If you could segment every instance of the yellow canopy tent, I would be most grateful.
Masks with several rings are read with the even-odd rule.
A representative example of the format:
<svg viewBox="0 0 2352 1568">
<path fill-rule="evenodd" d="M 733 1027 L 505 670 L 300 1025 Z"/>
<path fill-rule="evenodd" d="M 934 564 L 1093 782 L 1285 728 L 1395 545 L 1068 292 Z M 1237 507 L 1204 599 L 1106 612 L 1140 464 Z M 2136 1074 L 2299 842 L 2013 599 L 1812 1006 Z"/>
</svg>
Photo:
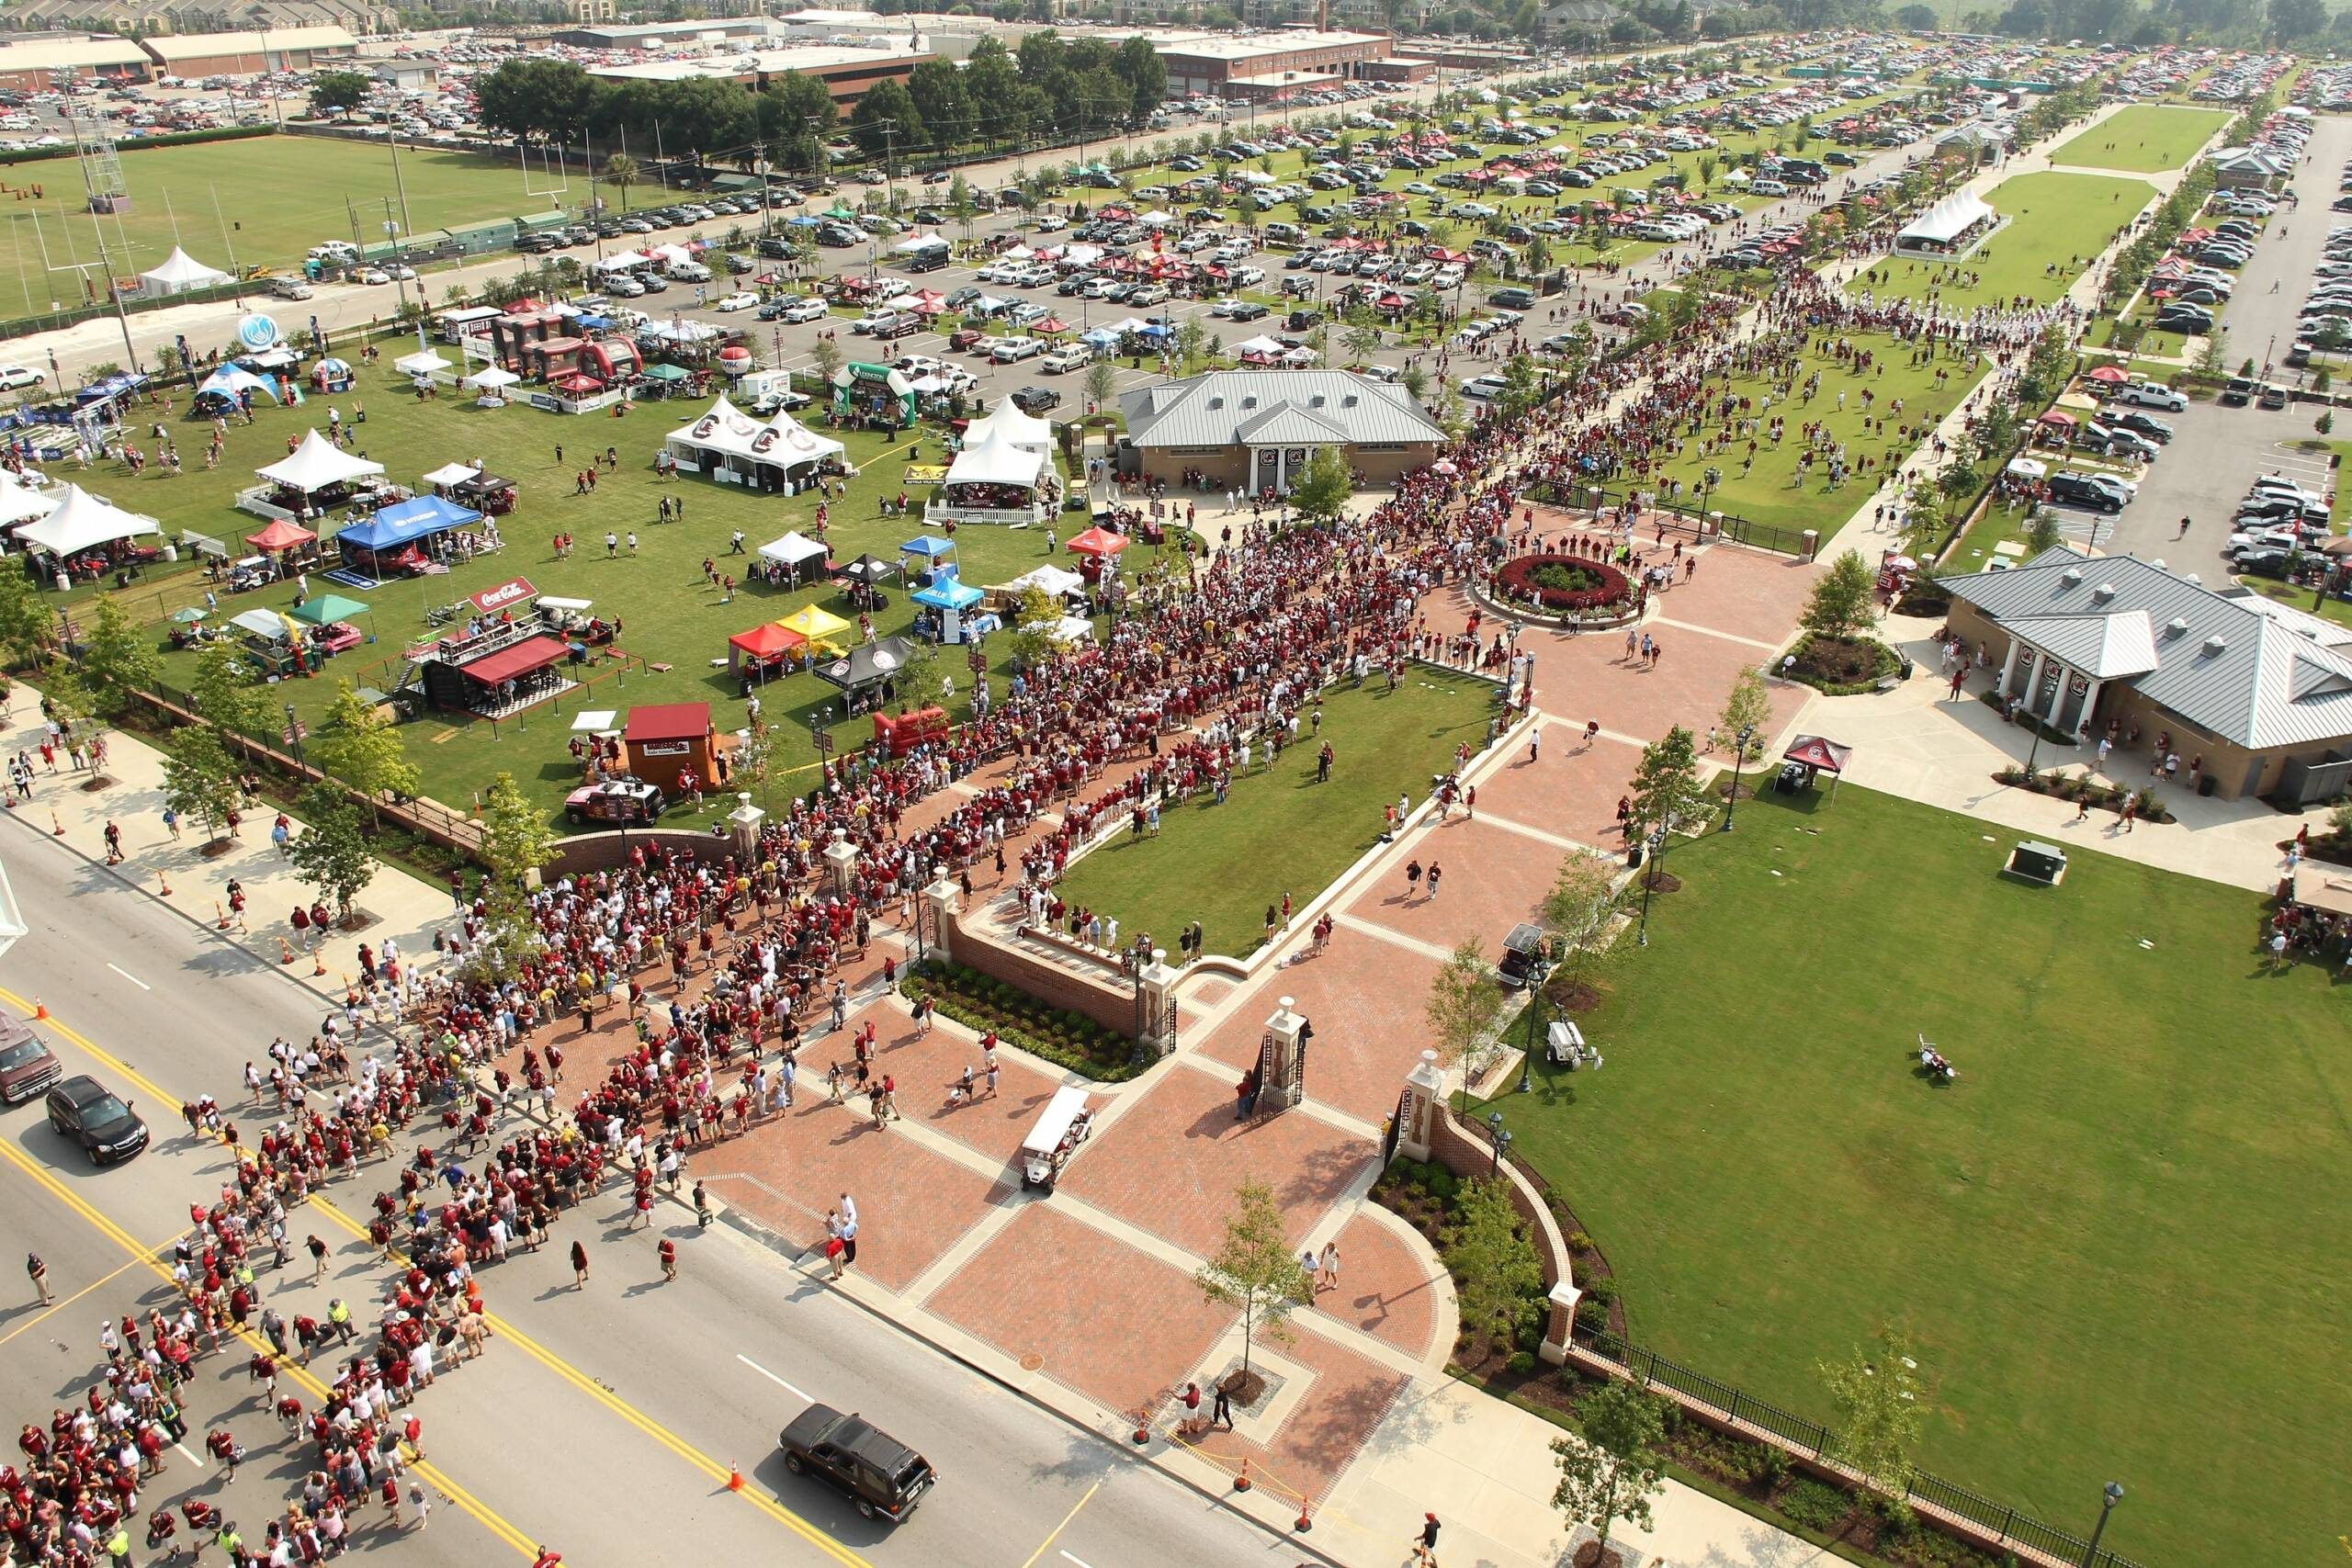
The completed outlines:
<svg viewBox="0 0 2352 1568">
<path fill-rule="evenodd" d="M 838 652 L 840 635 L 852 630 L 852 624 L 811 604 L 774 623 L 785 629 L 797 634 L 812 644 L 827 647 Z"/>
</svg>

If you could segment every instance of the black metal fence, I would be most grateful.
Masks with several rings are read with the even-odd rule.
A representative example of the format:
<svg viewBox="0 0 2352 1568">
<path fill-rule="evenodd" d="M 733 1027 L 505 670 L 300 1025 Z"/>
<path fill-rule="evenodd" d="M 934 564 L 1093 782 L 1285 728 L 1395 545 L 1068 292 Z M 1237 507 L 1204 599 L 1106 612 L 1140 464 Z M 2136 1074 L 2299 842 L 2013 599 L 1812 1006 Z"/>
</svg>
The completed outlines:
<svg viewBox="0 0 2352 1568">
<path fill-rule="evenodd" d="M 1668 533 L 1701 537 L 1706 522 L 1720 517 L 1719 536 L 1737 543 L 1796 558 L 1805 555 L 1804 531 L 1760 523 L 1734 513 L 1712 508 L 1695 511 L 1673 504 L 1659 505 L 1654 501 L 1645 502 L 1639 526 L 1655 530 L 1662 525 Z M 1536 502 L 1567 509 L 1596 511 L 1622 506 L 1627 494 L 1600 484 L 1542 480 L 1531 486 L 1525 494 Z"/>
<path fill-rule="evenodd" d="M 1719 1411 L 1737 1423 L 1768 1435 L 1788 1450 L 1819 1460 L 1834 1446 L 1834 1433 L 1827 1427 L 1747 1394 L 1741 1390 L 1602 1331 L 1578 1326 L 1574 1337 L 1577 1344 L 1592 1355 L 1623 1367 L 1639 1385 L 1662 1387 Z M 1980 1528 L 2004 1544 L 2013 1543 L 2071 1563 L 2084 1563 L 2089 1544 L 2085 1539 L 1925 1472 L 1915 1473 L 1906 1495 L 1911 1501 L 1933 1506 Z M 2092 1568 L 2143 1568 L 2133 1562 L 2102 1547 Z"/>
</svg>

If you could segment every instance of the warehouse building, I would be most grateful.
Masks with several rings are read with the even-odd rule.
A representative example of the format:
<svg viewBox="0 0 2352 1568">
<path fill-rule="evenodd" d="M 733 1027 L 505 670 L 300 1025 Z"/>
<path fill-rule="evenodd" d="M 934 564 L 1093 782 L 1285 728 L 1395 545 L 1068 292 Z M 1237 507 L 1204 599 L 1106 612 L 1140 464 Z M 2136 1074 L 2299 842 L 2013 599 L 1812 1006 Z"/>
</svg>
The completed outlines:
<svg viewBox="0 0 2352 1568">
<path fill-rule="evenodd" d="M 1174 95 L 1199 93 L 1238 100 L 1266 99 L 1365 74 L 1366 66 L 1392 57 L 1392 39 L 1383 35 L 1286 28 L 1261 33 L 1232 35 L 1185 34 L 1163 35 L 1153 39 L 1167 66 L 1169 91 Z"/>
<path fill-rule="evenodd" d="M 667 82 L 704 77 L 737 82 L 755 90 L 788 73 L 812 76 L 827 84 L 841 112 L 846 115 L 869 88 L 884 80 L 906 81 L 916 65 L 933 57 L 927 51 L 899 45 L 871 47 L 803 46 L 717 53 L 673 60 L 591 68 L 591 74 L 616 82 L 639 81 Z"/>
<path fill-rule="evenodd" d="M 1121 449 L 1121 468 L 1180 487 L 1188 474 L 1201 475 L 1216 487 L 1241 486 L 1253 493 L 1286 494 L 1302 477 L 1316 447 L 1336 446 L 1366 486 L 1381 487 L 1435 460 L 1448 436 L 1403 388 L 1346 371 L 1317 369 L 1241 369 L 1217 371 L 1129 390 L 1119 397 L 1127 429 Z"/>
<path fill-rule="evenodd" d="M 28 93 L 51 89 L 57 73 L 111 82 L 142 82 L 149 78 L 152 62 L 148 55 L 130 39 L 75 37 L 64 39 L 40 39 L 0 44 L 0 87 Z"/>
<path fill-rule="evenodd" d="M 302 71 L 352 59 L 357 52 L 356 39 L 345 28 L 336 25 L 266 30 L 165 35 L 143 39 L 140 45 L 155 63 L 158 73 L 187 78 L 219 75 L 243 76 L 278 71 Z"/>
</svg>

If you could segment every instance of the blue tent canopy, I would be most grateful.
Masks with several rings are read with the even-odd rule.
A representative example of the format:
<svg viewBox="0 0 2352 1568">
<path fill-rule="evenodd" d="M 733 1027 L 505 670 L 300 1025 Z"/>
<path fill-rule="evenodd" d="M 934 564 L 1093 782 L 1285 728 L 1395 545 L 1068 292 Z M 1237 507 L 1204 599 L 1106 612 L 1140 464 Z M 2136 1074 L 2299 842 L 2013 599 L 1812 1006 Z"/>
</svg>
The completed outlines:
<svg viewBox="0 0 2352 1568">
<path fill-rule="evenodd" d="M 930 607 L 962 611 L 980 602 L 985 596 L 982 591 L 952 578 L 944 578 L 910 595 L 913 602 Z"/>
<path fill-rule="evenodd" d="M 1173 334 L 1173 329 L 1158 323 L 1149 323 L 1136 330 L 1137 336 L 1152 339 L 1165 338 Z"/>
<path fill-rule="evenodd" d="M 952 540 L 934 536 L 925 535 L 902 544 L 899 547 L 900 554 L 915 555 L 929 559 L 933 559 L 953 553 L 956 547 Z"/>
<path fill-rule="evenodd" d="M 582 314 L 573 319 L 572 325 L 577 328 L 585 330 L 608 328 L 612 323 L 609 318 L 597 314 Z"/>
<path fill-rule="evenodd" d="M 1081 334 L 1080 341 L 1092 345 L 1114 345 L 1118 343 L 1120 334 L 1106 328 L 1104 329 L 1093 329 Z"/>
<path fill-rule="evenodd" d="M 810 228 L 819 226 L 821 220 L 813 216 L 803 214 L 788 217 L 783 220 L 787 226 Z"/>
<path fill-rule="evenodd" d="M 381 510 L 368 519 L 341 530 L 336 542 L 378 551 L 390 550 L 448 529 L 479 521 L 482 513 L 436 496 L 419 497 Z"/>
</svg>

